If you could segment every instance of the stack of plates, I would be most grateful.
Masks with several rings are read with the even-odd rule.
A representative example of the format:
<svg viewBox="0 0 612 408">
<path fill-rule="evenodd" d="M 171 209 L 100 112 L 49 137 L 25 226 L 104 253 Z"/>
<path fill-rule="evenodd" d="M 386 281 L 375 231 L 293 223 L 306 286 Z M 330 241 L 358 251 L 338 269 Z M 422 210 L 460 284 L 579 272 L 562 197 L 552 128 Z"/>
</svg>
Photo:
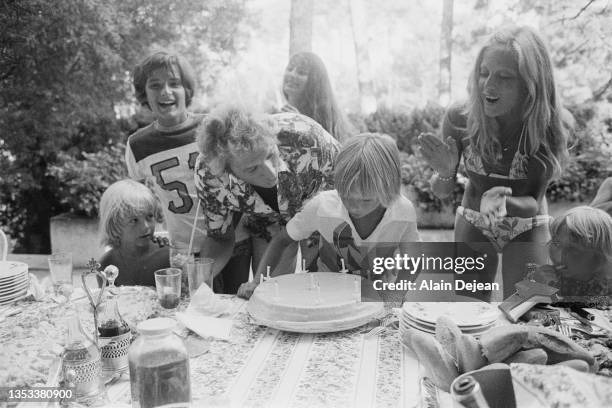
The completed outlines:
<svg viewBox="0 0 612 408">
<path fill-rule="evenodd" d="M 455 322 L 459 327 L 463 333 L 475 335 L 479 335 L 490 328 L 494 326 L 499 316 L 499 310 L 494 306 L 486 302 L 476 301 L 472 301 L 466 302 L 462 301 L 452 302 L 405 302 L 401 310 L 400 319 L 400 332 L 410 329 L 415 329 L 429 333 L 435 333 L 436 320 L 442 316 L 446 316 Z"/>
<path fill-rule="evenodd" d="M 24 296 L 27 292 L 29 285 L 28 265 L 24 263 L 8 261 L 0 261 L 0 305 L 10 303 Z"/>
</svg>

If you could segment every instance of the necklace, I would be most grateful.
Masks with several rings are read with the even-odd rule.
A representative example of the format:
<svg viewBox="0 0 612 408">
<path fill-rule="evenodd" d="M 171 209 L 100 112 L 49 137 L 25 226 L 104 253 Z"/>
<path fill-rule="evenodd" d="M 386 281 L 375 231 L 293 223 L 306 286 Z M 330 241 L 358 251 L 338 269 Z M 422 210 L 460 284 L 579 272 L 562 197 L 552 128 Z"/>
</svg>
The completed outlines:
<svg viewBox="0 0 612 408">
<path fill-rule="evenodd" d="M 499 141 L 502 151 L 503 152 L 507 152 L 511 147 L 516 148 L 520 140 L 524 130 L 524 126 L 519 129 L 512 132 L 509 132 L 506 136 L 502 136 Z"/>
</svg>

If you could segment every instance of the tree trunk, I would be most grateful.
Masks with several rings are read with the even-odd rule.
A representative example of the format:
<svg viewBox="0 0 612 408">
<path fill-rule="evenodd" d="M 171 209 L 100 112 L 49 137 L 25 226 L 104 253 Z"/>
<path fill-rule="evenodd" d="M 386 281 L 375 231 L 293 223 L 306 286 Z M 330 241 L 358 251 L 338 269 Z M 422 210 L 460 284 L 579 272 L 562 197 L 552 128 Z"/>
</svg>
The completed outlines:
<svg viewBox="0 0 612 408">
<path fill-rule="evenodd" d="M 440 46 L 439 75 L 438 96 L 440 104 L 443 106 L 447 105 L 451 99 L 451 68 L 452 46 L 453 12 L 454 0 L 443 0 L 443 11 L 441 27 Z"/>
<path fill-rule="evenodd" d="M 289 57 L 297 52 L 312 51 L 312 36 L 313 16 L 314 0 L 291 0 L 290 25 L 290 34 Z"/>
<path fill-rule="evenodd" d="M 366 114 L 376 111 L 377 103 L 374 93 L 374 88 L 372 79 L 371 66 L 368 49 L 368 41 L 366 32 L 367 27 L 364 17 L 364 7 L 363 0 L 348 0 L 348 6 L 354 43 L 356 63 L 355 64 L 357 73 L 360 101 L 361 112 Z"/>
</svg>

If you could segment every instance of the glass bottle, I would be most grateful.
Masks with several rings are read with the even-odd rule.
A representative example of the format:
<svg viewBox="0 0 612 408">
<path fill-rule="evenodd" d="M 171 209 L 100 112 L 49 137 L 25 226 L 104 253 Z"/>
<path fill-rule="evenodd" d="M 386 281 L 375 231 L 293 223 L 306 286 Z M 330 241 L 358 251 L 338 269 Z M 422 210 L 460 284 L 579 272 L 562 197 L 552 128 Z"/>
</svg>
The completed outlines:
<svg viewBox="0 0 612 408">
<path fill-rule="evenodd" d="M 99 345 L 101 354 L 103 378 L 109 378 L 116 374 L 127 373 L 128 369 L 128 351 L 131 341 L 131 334 L 129 326 L 122 317 L 118 307 L 117 296 L 109 291 L 106 295 L 106 300 L 102 305 L 97 319 L 98 323 Z"/>
<path fill-rule="evenodd" d="M 173 407 L 189 407 L 191 403 L 189 357 L 183 341 L 173 331 L 176 324 L 174 320 L 167 318 L 154 318 L 140 323 L 136 329 L 140 335 L 130 347 L 128 352 L 131 391 L 132 407 L 143 408 L 149 408 L 172 404 Z"/>
<path fill-rule="evenodd" d="M 451 392 L 456 408 L 490 408 L 482 392 L 480 385 L 473 377 L 468 375 L 454 382 Z"/>
<path fill-rule="evenodd" d="M 76 313 L 71 313 L 68 318 L 68 332 L 66 340 L 65 348 L 62 354 L 62 372 L 67 386 L 74 387 L 77 402 L 84 403 L 89 403 L 99 397 L 104 395 L 104 385 L 102 380 L 101 371 L 102 364 L 99 349 L 93 341 L 84 331 L 81 325 L 79 317 Z"/>
<path fill-rule="evenodd" d="M 119 311 L 117 300 L 117 295 L 116 295 L 108 291 L 104 304 L 102 305 L 100 313 L 98 317 L 98 332 L 100 337 L 106 338 L 119 336 L 130 331 L 129 326 L 122 317 Z"/>
</svg>

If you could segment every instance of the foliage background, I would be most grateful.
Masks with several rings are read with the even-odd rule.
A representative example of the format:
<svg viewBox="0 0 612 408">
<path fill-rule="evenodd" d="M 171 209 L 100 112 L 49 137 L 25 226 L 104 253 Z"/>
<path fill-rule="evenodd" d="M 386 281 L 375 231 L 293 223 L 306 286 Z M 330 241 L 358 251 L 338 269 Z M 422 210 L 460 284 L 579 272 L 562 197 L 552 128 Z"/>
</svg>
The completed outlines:
<svg viewBox="0 0 612 408">
<path fill-rule="evenodd" d="M 0 200 L 0 227 L 17 239 L 16 252 L 48 253 L 50 249 L 48 234 L 49 217 L 67 211 L 95 216 L 98 198 L 108 184 L 125 175 L 122 151 L 127 135 L 152 120 L 146 111 L 136 105 L 130 81 L 131 67 L 154 49 L 169 48 L 188 56 L 200 78 L 194 109 L 205 110 L 219 101 L 240 101 L 266 109 L 281 106 L 280 84 L 288 56 L 290 0 L 90 0 L 6 0 L 0 3 Z M 395 137 L 402 151 L 403 181 L 417 192 L 419 208 L 436 210 L 445 205 L 432 195 L 427 182 L 431 171 L 413 148 L 414 137 L 422 131 L 436 131 L 448 100 L 438 97 L 438 70 L 442 0 L 386 1 L 349 0 L 361 3 L 368 20 L 359 28 L 366 41 L 373 95 L 376 105 L 370 110 L 362 111 L 356 68 L 358 63 L 347 10 L 347 2 L 315 1 L 312 49 L 324 59 L 340 104 L 360 130 L 385 132 Z M 451 100 L 465 99 L 465 85 L 476 51 L 493 28 L 511 22 L 536 26 L 550 46 L 562 98 L 577 120 L 578 128 L 572 144 L 572 161 L 563 176 L 549 187 L 549 200 L 589 201 L 604 177 L 610 174 L 612 111 L 612 8 L 607 0 L 455 0 L 454 14 Z M 461 197 L 463 185 L 458 182 L 451 204 Z"/>
</svg>

